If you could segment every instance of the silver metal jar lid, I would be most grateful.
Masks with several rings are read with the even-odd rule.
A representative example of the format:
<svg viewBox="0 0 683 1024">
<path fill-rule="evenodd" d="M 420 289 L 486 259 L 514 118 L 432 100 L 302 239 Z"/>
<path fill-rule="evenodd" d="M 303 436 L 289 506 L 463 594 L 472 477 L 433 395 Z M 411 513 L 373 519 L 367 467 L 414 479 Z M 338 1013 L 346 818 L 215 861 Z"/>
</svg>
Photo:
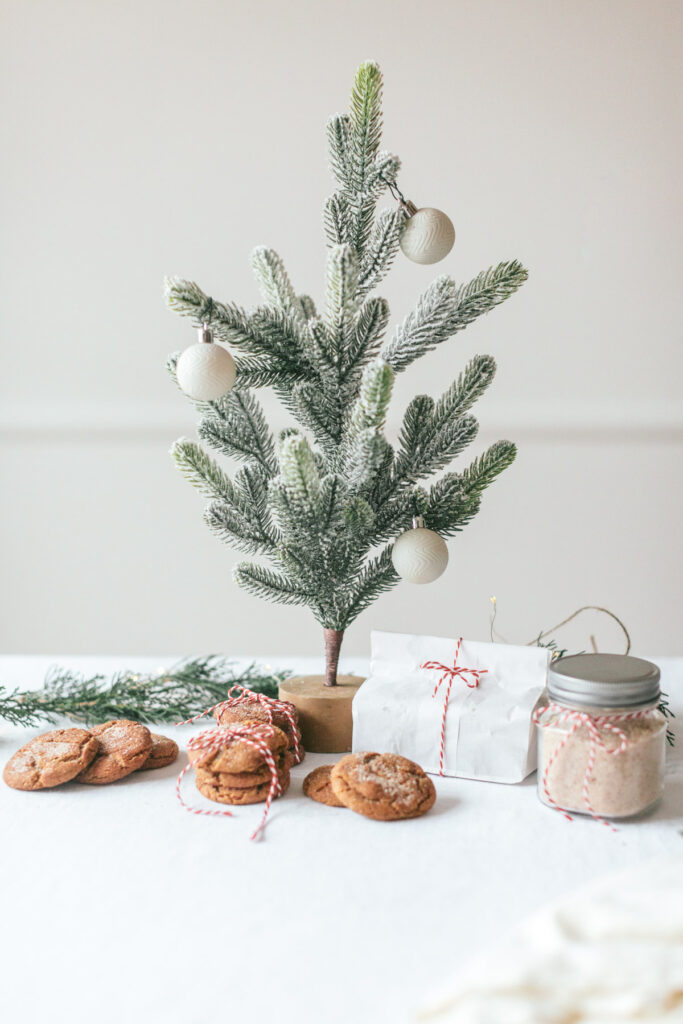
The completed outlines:
<svg viewBox="0 0 683 1024">
<path fill-rule="evenodd" d="M 656 665 L 643 659 L 624 655 L 595 653 L 574 655 L 558 659 L 549 667 L 548 692 L 550 699 L 568 704 L 593 707 L 624 708 L 657 703 L 660 697 L 660 670 Z"/>
</svg>

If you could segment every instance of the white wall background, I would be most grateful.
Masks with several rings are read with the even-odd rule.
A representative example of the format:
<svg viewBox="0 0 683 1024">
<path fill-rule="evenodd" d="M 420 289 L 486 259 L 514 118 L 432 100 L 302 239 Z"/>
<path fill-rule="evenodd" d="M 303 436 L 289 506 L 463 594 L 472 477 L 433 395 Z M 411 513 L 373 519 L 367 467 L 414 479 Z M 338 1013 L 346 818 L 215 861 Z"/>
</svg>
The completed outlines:
<svg viewBox="0 0 683 1024">
<path fill-rule="evenodd" d="M 348 631 L 346 654 L 364 654 L 370 627 L 486 637 L 490 594 L 498 596 L 500 631 L 524 641 L 583 603 L 606 604 L 629 623 L 637 652 L 680 653 L 682 452 L 680 297 L 680 123 L 681 4 L 664 0 L 422 0 L 348 0 L 343 5 L 302 0 L 1 0 L 0 56 L 2 105 L 2 354 L 0 429 L 3 508 L 0 646 L 4 651 L 66 653 L 316 653 L 320 632 L 307 611 L 263 604 L 237 590 L 229 577 L 234 554 L 205 530 L 200 497 L 179 477 L 166 452 L 174 438 L 193 431 L 192 414 L 164 374 L 164 357 L 194 340 L 190 326 L 164 310 L 160 284 L 165 273 L 195 278 L 209 293 L 249 305 L 258 301 L 247 258 L 255 243 L 279 249 L 298 288 L 321 296 L 324 250 L 319 212 L 330 187 L 324 143 L 324 119 L 345 106 L 354 69 L 363 58 L 379 59 L 385 73 L 385 145 L 403 157 L 402 187 L 417 203 L 445 208 L 457 227 L 456 247 L 443 265 L 429 269 L 400 260 L 384 288 L 397 321 L 438 271 L 465 279 L 500 259 L 521 258 L 531 278 L 518 295 L 402 376 L 394 402 L 394 427 L 414 392 L 439 393 L 474 352 L 492 352 L 500 366 L 494 389 L 478 406 L 481 445 L 503 435 L 519 442 L 519 459 L 486 495 L 482 514 L 451 546 L 451 567 L 438 583 L 424 589 L 403 585 L 381 600 Z M 580 647 L 594 629 L 603 649 L 620 649 L 612 626 L 588 621 L 565 638 Z M 274 401 L 267 413 L 282 423 Z"/>
</svg>

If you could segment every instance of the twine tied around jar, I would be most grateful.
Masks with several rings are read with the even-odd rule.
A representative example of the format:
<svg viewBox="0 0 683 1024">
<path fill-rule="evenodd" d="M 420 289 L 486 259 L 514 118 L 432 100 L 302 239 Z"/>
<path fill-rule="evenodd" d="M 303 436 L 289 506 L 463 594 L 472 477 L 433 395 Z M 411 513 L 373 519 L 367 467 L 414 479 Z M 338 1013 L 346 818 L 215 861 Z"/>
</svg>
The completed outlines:
<svg viewBox="0 0 683 1024">
<path fill-rule="evenodd" d="M 617 828 L 604 818 L 596 813 L 592 805 L 589 788 L 598 749 L 602 749 L 608 755 L 617 756 L 625 752 L 629 745 L 626 733 L 616 723 L 642 718 L 649 714 L 649 710 L 594 716 L 586 712 L 566 707 L 550 701 L 548 704 L 535 710 L 533 714 L 533 721 L 539 728 L 549 728 L 552 724 L 563 722 L 571 723 L 571 727 L 548 759 L 542 774 L 542 784 L 544 795 L 551 806 L 560 811 L 568 821 L 573 821 L 571 815 L 559 805 L 550 792 L 548 777 L 551 769 L 564 747 L 581 726 L 585 726 L 589 735 L 589 752 L 582 785 L 582 792 L 584 803 L 589 813 L 594 820 L 617 832 Z M 618 745 L 612 748 L 608 747 L 600 730 L 610 733 L 618 738 Z M 553 723 L 540 720 L 547 711 L 558 716 Z"/>
<path fill-rule="evenodd" d="M 188 741 L 188 750 L 201 750 L 206 752 L 206 756 L 224 749 L 232 740 L 238 740 L 246 743 L 258 752 L 263 758 L 270 772 L 270 785 L 261 821 L 251 836 L 251 840 L 257 839 L 264 829 L 271 804 L 274 797 L 282 793 L 276 763 L 265 737 L 273 734 L 274 726 L 261 723 L 251 725 L 237 725 L 226 727 L 219 726 L 202 732 Z M 176 795 L 183 808 L 193 815 L 233 817 L 232 812 L 227 810 L 208 810 L 193 807 L 185 802 L 181 794 L 181 783 L 186 773 L 193 767 L 200 766 L 204 758 L 200 758 L 195 765 L 190 761 L 179 773 L 176 783 Z"/>
<path fill-rule="evenodd" d="M 221 701 L 186 721 L 175 723 L 177 725 L 191 724 L 216 711 L 220 714 L 225 710 L 246 703 L 255 703 L 262 707 L 266 712 L 270 724 L 273 725 L 273 713 L 277 712 L 286 717 L 291 729 L 294 746 L 295 763 L 300 763 L 303 758 L 303 748 L 294 714 L 293 707 L 289 702 L 269 697 L 264 694 L 256 692 L 241 684 L 235 684 L 228 690 L 227 699 Z"/>
<path fill-rule="evenodd" d="M 479 687 L 480 677 L 489 670 L 474 669 L 456 665 L 462 642 L 462 636 L 457 641 L 456 649 L 453 660 L 453 665 L 449 666 L 437 661 L 428 661 L 421 664 L 420 669 L 440 671 L 441 675 L 434 688 L 431 698 L 435 698 L 442 684 L 447 682 L 445 693 L 441 723 L 439 759 L 439 775 L 443 776 L 447 714 L 451 689 L 455 679 L 460 678 L 469 689 Z M 466 680 L 469 674 L 471 681 Z"/>
</svg>

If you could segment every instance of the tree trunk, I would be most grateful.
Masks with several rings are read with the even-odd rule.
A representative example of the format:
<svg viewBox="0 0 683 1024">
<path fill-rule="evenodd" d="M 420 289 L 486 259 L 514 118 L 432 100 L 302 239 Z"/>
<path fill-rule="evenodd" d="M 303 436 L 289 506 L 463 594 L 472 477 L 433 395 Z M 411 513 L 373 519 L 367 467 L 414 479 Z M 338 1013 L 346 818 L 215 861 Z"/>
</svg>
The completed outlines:
<svg viewBox="0 0 683 1024">
<path fill-rule="evenodd" d="M 325 657 L 326 664 L 325 671 L 325 686 L 333 686 L 337 685 L 337 670 L 340 650 L 342 641 L 344 634 L 344 630 L 337 630 L 329 628 L 323 628 L 324 637 Z"/>
</svg>

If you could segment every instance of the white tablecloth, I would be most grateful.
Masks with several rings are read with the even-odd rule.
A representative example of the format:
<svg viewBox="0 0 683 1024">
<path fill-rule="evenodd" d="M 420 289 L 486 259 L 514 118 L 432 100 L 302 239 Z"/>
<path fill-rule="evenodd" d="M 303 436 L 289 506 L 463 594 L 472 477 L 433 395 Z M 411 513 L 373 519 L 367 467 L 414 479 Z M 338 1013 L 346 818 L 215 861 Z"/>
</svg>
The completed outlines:
<svg viewBox="0 0 683 1024">
<path fill-rule="evenodd" d="M 304 774 L 330 758 L 311 755 L 293 771 L 291 791 L 273 806 L 264 841 L 252 843 L 247 839 L 263 808 L 237 808 L 233 819 L 195 817 L 181 810 L 173 789 L 178 766 L 130 777 L 108 787 L 69 786 L 51 791 L 21 793 L 0 785 L 1 973 L 0 1003 L 4 1020 L 31 1023 L 46 1020 L 203 1024 L 208 1020 L 288 1024 L 402 1024 L 468 958 L 483 951 L 534 910 L 589 881 L 657 855 L 680 852 L 683 842 L 683 659 L 656 659 L 662 668 L 662 683 L 679 718 L 680 743 L 669 759 L 666 793 L 661 805 L 648 820 L 623 825 L 616 834 L 580 816 L 571 824 L 537 802 L 534 777 L 518 787 L 436 778 L 438 802 L 425 819 L 377 824 L 345 810 L 325 808 L 301 796 Z M 38 687 L 49 664 L 106 672 L 125 667 L 145 670 L 171 664 L 173 659 L 51 658 L 0 658 L 0 680 L 5 686 Z M 20 743 L 42 730 L 16 730 L 0 722 L 0 759 L 3 764 Z M 272 664 L 305 672 L 320 670 L 315 659 L 279 659 Z M 361 660 L 346 659 L 342 670 L 364 673 L 368 666 Z M 192 730 L 163 728 L 184 746 Z M 186 796 L 202 801 L 188 777 Z"/>
</svg>

